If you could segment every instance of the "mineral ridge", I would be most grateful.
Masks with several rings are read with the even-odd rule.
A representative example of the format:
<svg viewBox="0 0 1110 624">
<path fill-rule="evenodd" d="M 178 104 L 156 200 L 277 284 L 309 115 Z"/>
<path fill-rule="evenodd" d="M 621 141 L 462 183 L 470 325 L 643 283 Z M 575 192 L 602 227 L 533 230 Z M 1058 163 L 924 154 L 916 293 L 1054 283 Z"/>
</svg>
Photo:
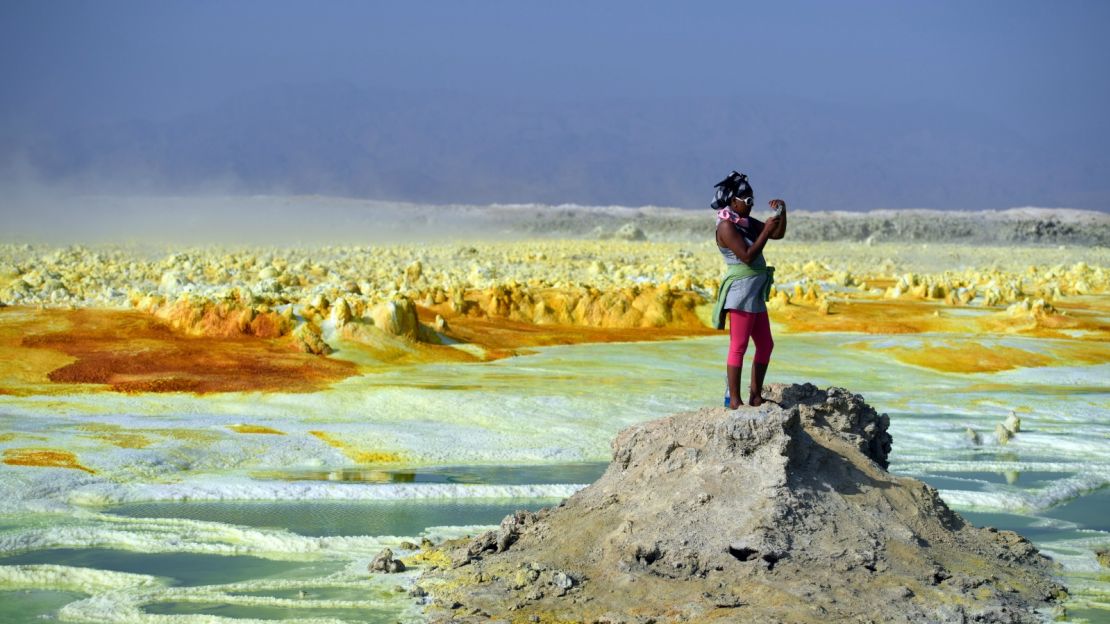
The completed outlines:
<svg viewBox="0 0 1110 624">
<path fill-rule="evenodd" d="M 443 562 L 424 573 L 415 596 L 428 591 L 428 614 L 437 622 L 867 622 L 1041 622 L 1065 589 L 1051 579 L 1052 564 L 1024 538 L 1013 532 L 973 527 L 947 507 L 930 485 L 885 471 L 891 443 L 887 419 L 847 390 L 806 385 L 771 385 L 765 406 L 735 410 L 707 408 L 632 426 L 613 440 L 613 459 L 603 477 L 554 508 L 506 516 L 497 531 L 441 545 L 438 553 L 423 553 L 422 560 Z"/>
</svg>

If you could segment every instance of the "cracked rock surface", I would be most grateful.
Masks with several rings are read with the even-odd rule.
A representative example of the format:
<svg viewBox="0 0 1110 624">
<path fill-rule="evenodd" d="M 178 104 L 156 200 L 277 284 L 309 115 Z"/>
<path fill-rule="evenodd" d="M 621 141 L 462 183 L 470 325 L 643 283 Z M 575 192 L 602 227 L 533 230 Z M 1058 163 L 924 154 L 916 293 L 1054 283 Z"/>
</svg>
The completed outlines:
<svg viewBox="0 0 1110 624">
<path fill-rule="evenodd" d="M 771 401 L 758 408 L 706 408 L 636 425 L 621 432 L 613 442 L 613 460 L 602 477 L 555 508 L 509 515 L 495 532 L 439 546 L 451 564 L 427 570 L 419 583 L 430 593 L 427 614 L 436 622 L 719 622 L 748 621 L 773 622 L 1042 622 L 1064 590 L 1051 577 L 1052 563 L 1017 533 L 973 527 L 948 508 L 929 485 L 885 471 L 891 444 L 887 419 L 847 390 L 803 385 L 771 385 L 765 394 Z"/>
</svg>

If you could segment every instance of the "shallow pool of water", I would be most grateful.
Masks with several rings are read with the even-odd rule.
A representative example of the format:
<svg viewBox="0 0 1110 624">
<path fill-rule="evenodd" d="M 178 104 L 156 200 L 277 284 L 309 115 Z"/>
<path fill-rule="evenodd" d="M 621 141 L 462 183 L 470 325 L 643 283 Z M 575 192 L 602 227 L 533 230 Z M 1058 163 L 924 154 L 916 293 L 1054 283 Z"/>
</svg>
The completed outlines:
<svg viewBox="0 0 1110 624">
<path fill-rule="evenodd" d="M 537 465 L 491 465 L 426 467 L 406 469 L 371 468 L 349 468 L 329 471 L 315 470 L 289 470 L 259 471 L 250 476 L 261 479 L 279 479 L 291 481 L 339 481 L 383 484 L 388 483 L 423 483 L 508 485 L 590 483 L 598 479 L 608 466 L 607 462 L 569 462 L 557 464 Z"/>
<path fill-rule="evenodd" d="M 168 578 L 171 585 L 192 586 L 233 583 L 257 578 L 314 578 L 341 569 L 341 564 L 330 562 L 314 562 L 310 563 L 275 561 L 250 556 L 212 555 L 189 553 L 147 553 L 96 548 L 81 549 L 45 549 L 0 557 L 0 565 L 50 564 L 140 574 Z"/>
<path fill-rule="evenodd" d="M 397 614 L 385 606 L 374 608 L 341 608 L 316 606 L 309 600 L 290 601 L 302 603 L 285 606 L 272 606 L 249 604 L 231 604 L 215 602 L 156 602 L 143 607 L 143 613 L 170 615 L 206 615 L 224 618 L 243 619 L 284 620 L 312 618 L 334 618 L 340 621 L 361 624 L 392 624 L 397 621 Z"/>
<path fill-rule="evenodd" d="M 54 618 L 54 614 L 65 605 L 86 597 L 82 593 L 67 591 L 41 590 L 26 589 L 28 590 L 16 590 L 0 591 L 0 622 L 7 624 L 41 624 Z"/>
<path fill-rule="evenodd" d="M 519 509 L 537 510 L 542 507 L 557 504 L 559 499 L 500 500 L 463 499 L 459 500 L 341 501 L 238 501 L 196 502 L 155 502 L 127 504 L 105 509 L 106 513 L 139 518 L 176 518 L 284 530 L 307 536 L 414 536 L 422 534 L 429 526 L 494 525 L 507 515 Z"/>
</svg>

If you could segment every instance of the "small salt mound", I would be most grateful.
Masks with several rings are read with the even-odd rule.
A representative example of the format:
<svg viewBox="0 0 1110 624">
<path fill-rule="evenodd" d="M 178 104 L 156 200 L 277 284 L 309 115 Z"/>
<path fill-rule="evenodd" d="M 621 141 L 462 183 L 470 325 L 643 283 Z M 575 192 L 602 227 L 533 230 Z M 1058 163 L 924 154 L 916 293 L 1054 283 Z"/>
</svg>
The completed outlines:
<svg viewBox="0 0 1110 624">
<path fill-rule="evenodd" d="M 722 620 L 815 622 L 837 620 L 1034 622 L 1036 608 L 1049 608 L 1062 589 L 1051 580 L 1049 562 L 1024 538 L 1014 532 L 974 528 L 946 506 L 934 488 L 913 479 L 894 476 L 884 469 L 891 443 L 887 420 L 857 396 L 837 387 L 824 391 L 808 384 L 770 387 L 770 402 L 756 409 L 707 408 L 637 425 L 620 432 L 613 444 L 613 460 L 603 477 L 553 510 L 517 513 L 504 519 L 499 530 L 444 549 L 452 567 L 427 573 L 420 583 L 441 603 L 464 605 L 452 612 L 431 608 L 432 621 L 447 621 L 460 613 L 481 612 L 515 621 L 542 614 L 558 620 L 603 621 L 613 613 L 633 613 L 662 622 Z"/>
</svg>

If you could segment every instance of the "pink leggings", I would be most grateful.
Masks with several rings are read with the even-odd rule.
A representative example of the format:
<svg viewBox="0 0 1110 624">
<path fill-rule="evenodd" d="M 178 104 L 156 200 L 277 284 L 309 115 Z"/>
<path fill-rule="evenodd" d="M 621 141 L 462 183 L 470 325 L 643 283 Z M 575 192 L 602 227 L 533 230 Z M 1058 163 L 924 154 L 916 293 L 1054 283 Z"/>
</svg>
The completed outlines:
<svg viewBox="0 0 1110 624">
<path fill-rule="evenodd" d="M 729 309 L 730 343 L 727 360 L 727 366 L 741 367 L 743 356 L 747 349 L 749 338 L 753 340 L 756 347 L 753 362 L 758 363 L 768 363 L 774 344 L 771 334 L 768 316 L 767 312 L 753 313 Z"/>
</svg>

